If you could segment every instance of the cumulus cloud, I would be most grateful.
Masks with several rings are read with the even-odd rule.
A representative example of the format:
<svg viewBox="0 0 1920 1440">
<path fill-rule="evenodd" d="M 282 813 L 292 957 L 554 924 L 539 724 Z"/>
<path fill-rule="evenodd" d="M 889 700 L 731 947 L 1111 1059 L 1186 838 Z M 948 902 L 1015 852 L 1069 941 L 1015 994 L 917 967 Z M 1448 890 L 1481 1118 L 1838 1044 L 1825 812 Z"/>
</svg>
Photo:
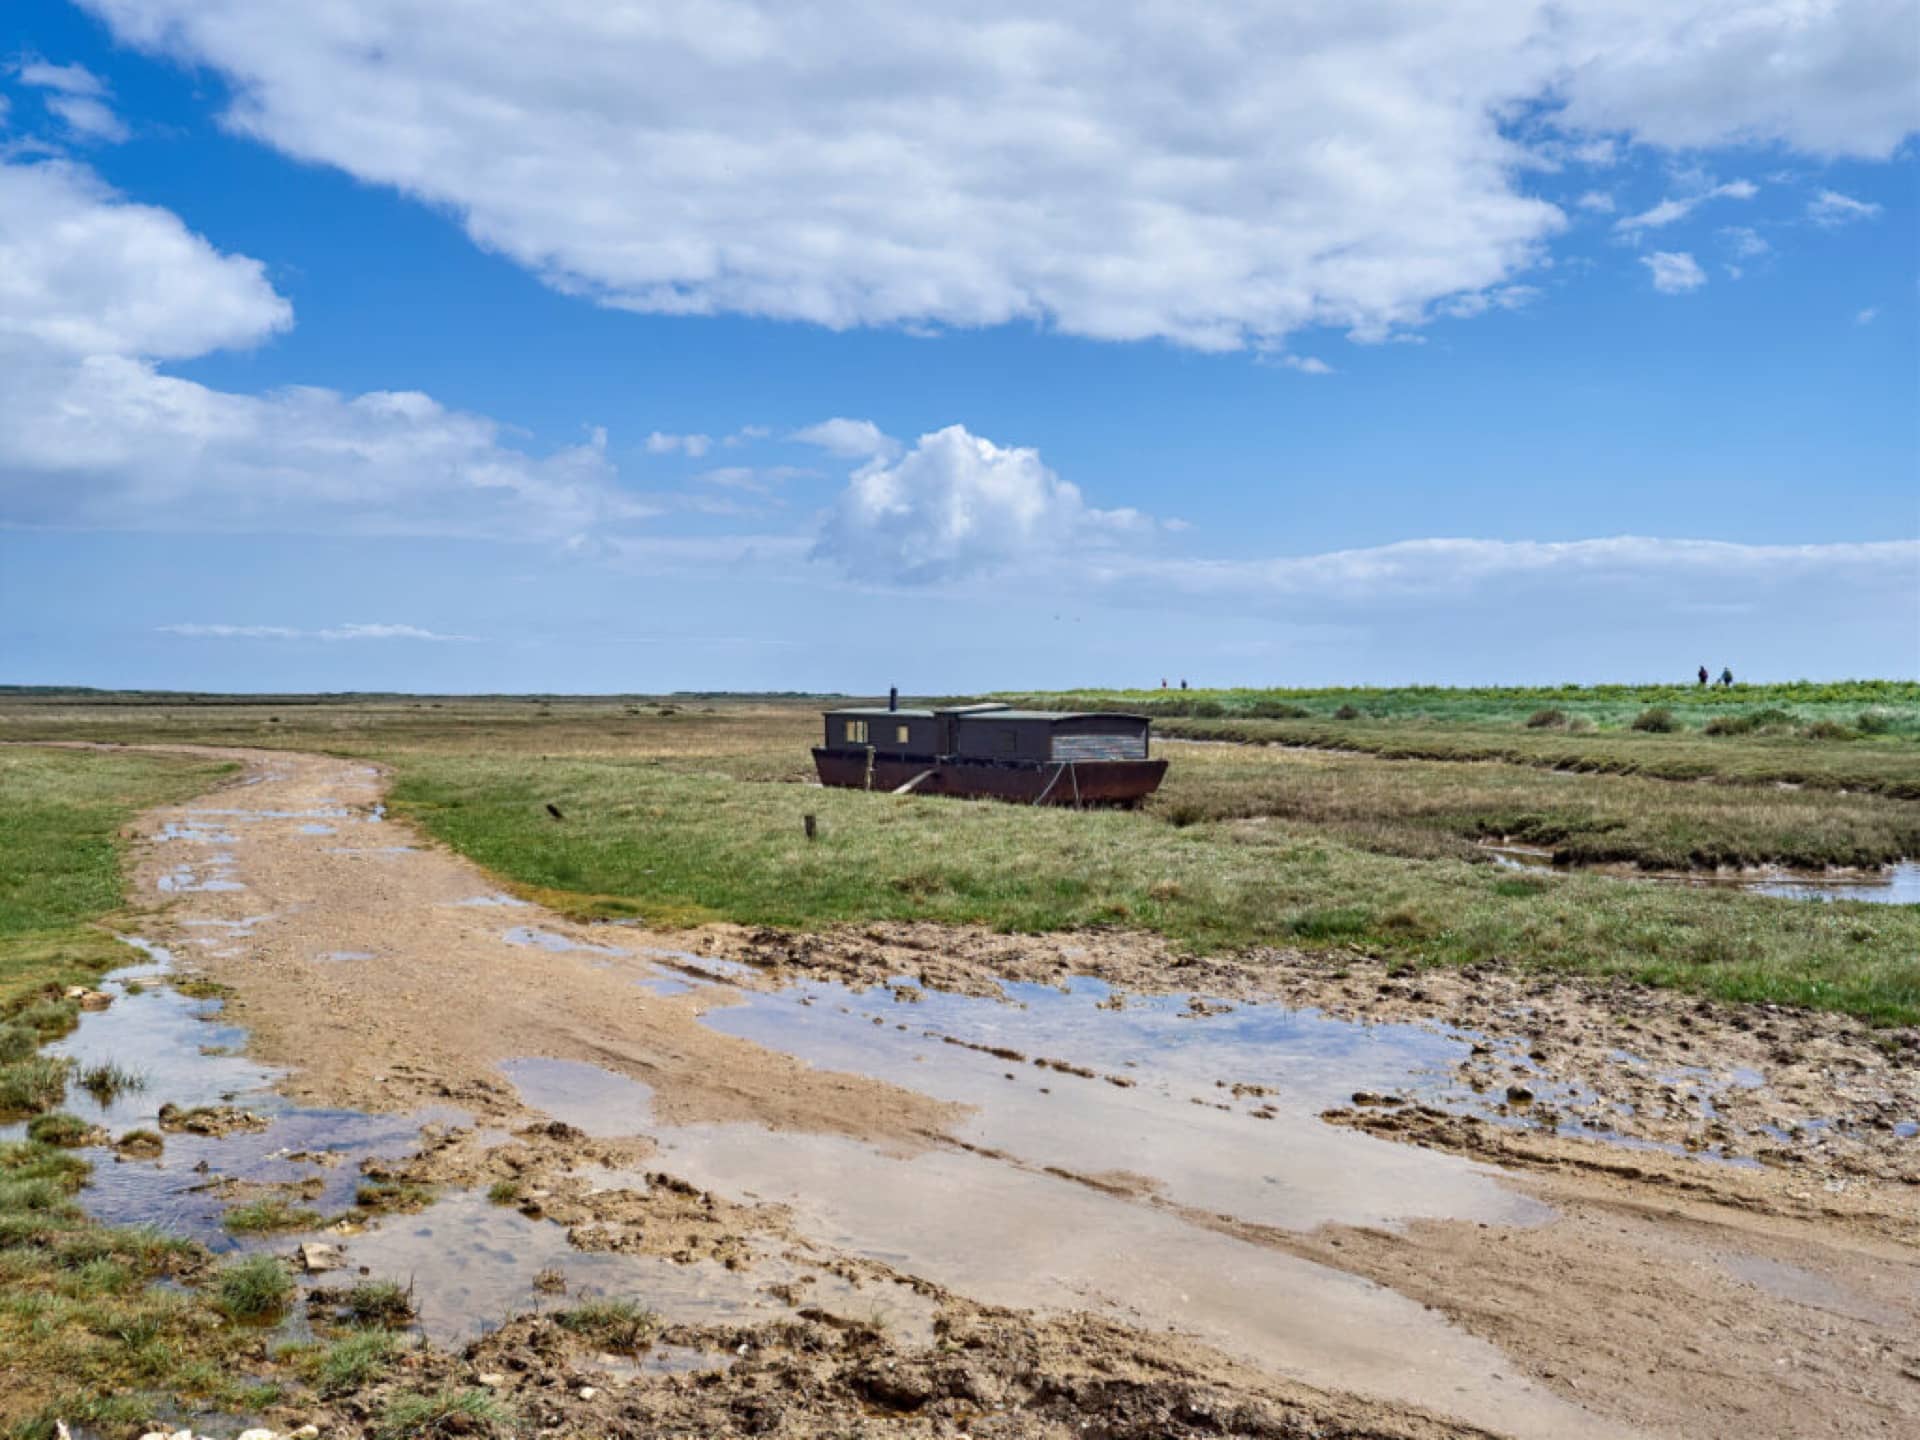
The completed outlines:
<svg viewBox="0 0 1920 1440">
<path fill-rule="evenodd" d="M 355 623 L 317 629 L 304 629 L 278 626 L 217 623 L 175 623 L 155 627 L 159 632 L 191 638 L 240 639 L 290 641 L 294 640 L 345 641 L 374 640 L 405 640 L 444 643 L 472 643 L 477 637 L 454 634 L 444 634 L 408 624 L 378 623 Z"/>
<path fill-rule="evenodd" d="M 450 534 L 558 540 L 604 522 L 639 519 L 649 512 L 618 490 L 598 432 L 587 444 L 536 457 L 503 445 L 499 426 L 485 417 L 449 410 L 418 391 L 377 391 L 355 396 L 307 386 L 256 395 L 233 394 L 163 373 L 158 361 L 266 341 L 292 324 L 292 312 L 254 259 L 220 253 L 168 211 L 124 200 L 85 169 L 64 162 L 0 163 L 0 524 L 135 529 Z"/>
<path fill-rule="evenodd" d="M 702 458 L 712 446 L 711 437 L 705 434 L 682 434 L 664 433 L 656 430 L 650 433 L 645 443 L 647 452 L 652 454 L 683 453 L 692 458 Z"/>
<path fill-rule="evenodd" d="M 1302 326 L 1335 325 L 1375 338 L 1424 321 L 1439 300 L 1509 283 L 1540 259 L 1565 216 L 1522 184 L 1542 164 L 1607 162 L 1626 143 L 1685 148 L 1751 140 L 1827 155 L 1887 158 L 1920 121 L 1910 70 L 1910 7 L 1899 0 L 1842 0 L 1816 7 L 1770 1 L 1474 0 L 1448 6 L 1381 0 L 1359 24 L 1345 0 L 1267 7 L 1203 0 L 1177 7 L 1018 3 L 797 7 L 761 0 L 530 7 L 512 0 L 469 0 L 456 28 L 427 0 L 353 0 L 278 9 L 265 25 L 253 0 L 82 0 L 123 41 L 219 71 L 233 94 L 227 123 L 284 151 L 451 209 L 477 243 L 511 257 L 556 286 L 615 306 L 677 314 L 733 312 L 845 325 L 991 325 L 1019 319 L 1105 340 L 1156 337 L 1207 349 L 1276 341 Z M 1520 112 L 1537 117 L 1524 138 L 1509 123 Z"/>
<path fill-rule="evenodd" d="M 897 454 L 899 447 L 898 442 L 886 434 L 871 420 L 835 417 L 793 432 L 790 438 L 796 441 L 817 446 L 841 458 L 867 458 Z"/>
<path fill-rule="evenodd" d="M 1601 214 L 1612 213 L 1617 206 L 1613 194 L 1598 190 L 1589 190 L 1580 195 L 1575 203 L 1578 208 L 1592 213 Z"/>
<path fill-rule="evenodd" d="M 813 553 L 856 579 L 914 584 L 965 578 L 1109 544 L 1123 535 L 1150 530 L 1152 522 L 1135 510 L 1097 510 L 1086 505 L 1078 488 L 1053 473 L 1032 448 L 1001 447 L 956 424 L 923 436 L 898 460 L 874 459 L 855 472 L 826 521 Z"/>
<path fill-rule="evenodd" d="M 1640 259 L 1650 272 L 1654 288 L 1665 295 L 1687 293 L 1708 283 L 1706 273 L 1689 252 L 1655 252 Z"/>
<path fill-rule="evenodd" d="M 44 91 L 45 107 L 59 119 L 74 138 L 84 141 L 118 143 L 128 138 L 130 132 L 108 104 L 110 92 L 103 81 L 79 64 L 60 65 L 36 59 L 20 63 L 17 71 L 21 84 Z"/>
<path fill-rule="evenodd" d="M 1720 233 L 1734 254 L 1741 258 L 1755 258 L 1768 254 L 1771 248 L 1768 242 L 1751 227 L 1734 226 L 1723 228 Z"/>
<path fill-rule="evenodd" d="M 1871 218 L 1880 213 L 1882 207 L 1878 203 L 1862 201 L 1829 189 L 1820 191 L 1807 205 L 1807 215 L 1817 224 L 1829 228 Z"/>
<path fill-rule="evenodd" d="M 1308 375 L 1323 376 L 1335 373 L 1333 367 L 1323 360 L 1316 357 L 1286 353 L 1273 357 L 1273 363 Z"/>
</svg>

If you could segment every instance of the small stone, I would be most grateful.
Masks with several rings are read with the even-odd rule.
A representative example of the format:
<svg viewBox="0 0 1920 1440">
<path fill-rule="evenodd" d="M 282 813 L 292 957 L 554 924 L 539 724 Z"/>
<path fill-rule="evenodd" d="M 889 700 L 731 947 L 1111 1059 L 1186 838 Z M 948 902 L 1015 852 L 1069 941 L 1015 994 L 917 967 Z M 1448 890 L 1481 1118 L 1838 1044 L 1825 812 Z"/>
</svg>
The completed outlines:
<svg viewBox="0 0 1920 1440">
<path fill-rule="evenodd" d="M 288 1440 L 316 1440 L 320 1433 L 319 1427 L 312 1423 L 307 1423 L 289 1433 Z"/>
<path fill-rule="evenodd" d="M 477 1376 L 477 1381 L 481 1386 L 489 1388 L 499 1388 L 507 1385 L 507 1378 L 504 1374 L 496 1372 L 485 1372 Z"/>
<path fill-rule="evenodd" d="M 1510 1103 L 1523 1105 L 1532 1103 L 1534 1096 L 1532 1090 L 1522 1085 L 1509 1085 L 1506 1089 L 1506 1098 Z"/>
<path fill-rule="evenodd" d="M 279 1440 L 275 1432 L 266 1428 L 253 1428 L 240 1433 L 236 1440 Z"/>
<path fill-rule="evenodd" d="M 344 1261 L 339 1248 L 323 1242 L 304 1242 L 298 1248 L 298 1257 L 303 1270 L 308 1273 L 321 1273 L 339 1268 Z"/>
<path fill-rule="evenodd" d="M 598 1390 L 592 1386 L 581 1386 L 576 1393 L 579 1399 L 586 1401 L 591 1401 L 599 1394 Z"/>
</svg>

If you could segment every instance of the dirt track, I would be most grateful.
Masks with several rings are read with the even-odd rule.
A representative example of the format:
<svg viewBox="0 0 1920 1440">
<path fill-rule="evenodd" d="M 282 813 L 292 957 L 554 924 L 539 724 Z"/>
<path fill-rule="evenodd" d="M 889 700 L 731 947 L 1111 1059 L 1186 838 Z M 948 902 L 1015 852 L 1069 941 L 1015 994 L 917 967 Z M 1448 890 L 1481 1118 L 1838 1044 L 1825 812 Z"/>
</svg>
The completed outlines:
<svg viewBox="0 0 1920 1440">
<path fill-rule="evenodd" d="M 530 907 L 475 904 L 499 885 L 375 811 L 383 777 L 355 762 L 274 752 L 230 752 L 248 767 L 242 783 L 142 822 L 141 890 L 171 900 L 152 928 L 191 966 L 229 985 L 260 1057 L 291 1068 L 284 1088 L 312 1101 L 390 1112 L 445 1102 L 522 1138 L 502 1147 L 465 1128 L 437 1138 L 397 1173 L 429 1182 L 520 1183 L 580 1246 L 744 1265 L 797 1248 L 869 1286 L 903 1276 L 934 1301 L 945 1343 L 923 1352 L 903 1333 L 881 1347 L 891 1374 L 927 1375 L 878 1409 L 905 1429 L 965 1410 L 979 1433 L 1162 1432 L 1183 1427 L 1281 1435 L 1291 1417 L 1335 1433 L 1452 1433 L 1462 1424 L 1515 1435 L 1899 1435 L 1920 1425 L 1920 1293 L 1912 1139 L 1897 1128 L 1913 1097 L 1912 1052 L 1884 1051 L 1841 1022 L 1769 1016 L 1763 1036 L 1662 996 L 1648 1003 L 1563 985 L 1526 994 L 1498 975 L 1397 981 L 1355 964 L 1288 969 L 1182 964 L 1147 941 L 1076 938 L 1039 942 L 906 928 L 813 940 L 728 930 L 668 935 L 572 925 Z M 1162 1106 L 1126 1075 L 1018 1070 L 1018 1101 L 975 1100 L 1011 1061 L 955 1076 L 944 1095 L 901 1082 L 968 1056 L 939 1051 L 878 1073 L 827 1068 L 723 1031 L 727 1009 L 811 979 L 865 986 L 901 976 L 963 995 L 1076 971 L 1102 975 L 1127 992 L 1282 999 L 1375 1020 L 1435 1020 L 1516 1037 L 1530 1052 L 1529 1087 L 1576 1084 L 1610 1104 L 1632 1102 L 1646 1140 L 1680 1139 L 1684 1107 L 1651 1105 L 1662 1063 L 1683 1052 L 1707 1072 L 1756 1065 L 1767 1082 L 1727 1091 L 1726 1126 L 1814 1116 L 1830 1094 L 1875 1120 L 1747 1168 L 1469 1119 L 1447 1104 L 1342 1106 L 1338 1126 L 1303 1116 Z M 853 1358 L 763 1339 L 772 1357 L 695 1391 L 680 1378 L 605 1390 L 623 1425 L 736 1425 L 748 1399 L 785 1433 L 826 1432 L 857 1405 L 874 1417 L 873 1352 Z M 530 1058 L 584 1063 L 651 1088 L 630 1130 L 530 1129 L 542 1116 L 500 1067 Z M 1269 1136 L 1312 1188 L 1313 1224 L 1241 1188 L 1211 1144 L 1240 1145 Z M 474 1366 L 518 1364 L 516 1385 L 554 1394 L 552 1337 L 518 1326 L 482 1342 Z M 1646 1006 L 1637 1033 L 1646 1091 L 1607 1069 L 1591 1016 L 1624 1003 Z M 678 995 L 647 988 L 658 949 L 746 962 Z M 1124 1166 L 1100 1166 L 1099 1130 L 1136 1125 L 1167 1137 Z M 589 1168 L 672 1173 L 692 1185 L 582 1183 Z M 939 1223 L 905 1228 L 863 1202 L 896 1185 L 894 1209 L 921 1207 Z M 1068 1254 L 1067 1236 L 1119 1226 L 1118 1254 Z M 1460 1080 L 1509 1081 L 1503 1053 L 1468 1057 Z M 1177 1418 L 1191 1404 L 1252 1407 L 1226 1425 Z M 567 1424 L 616 1428 L 613 1415 L 554 1400 Z M 974 1367 L 965 1383 L 932 1375 L 957 1347 Z M 948 1251 L 978 1223 L 976 1254 Z M 876 1010 L 874 1035 L 908 1030 Z M 1438 1151 L 1496 1161 L 1497 1173 Z"/>
</svg>

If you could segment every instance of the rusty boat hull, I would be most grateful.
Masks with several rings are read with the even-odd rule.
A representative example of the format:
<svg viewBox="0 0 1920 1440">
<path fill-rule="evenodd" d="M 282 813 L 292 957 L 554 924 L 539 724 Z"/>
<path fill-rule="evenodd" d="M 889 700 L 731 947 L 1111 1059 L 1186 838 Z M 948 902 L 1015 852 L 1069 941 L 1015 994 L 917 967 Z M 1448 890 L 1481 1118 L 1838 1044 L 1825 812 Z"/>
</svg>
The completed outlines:
<svg viewBox="0 0 1920 1440">
<path fill-rule="evenodd" d="M 991 798 L 1021 804 L 1045 804 L 1071 807 L 1104 806 L 1131 808 L 1159 787 L 1169 763 L 1163 759 L 1052 761 L 1001 761 L 955 757 L 921 758 L 874 755 L 870 763 L 866 752 L 815 747 L 812 752 L 821 783 L 834 787 L 893 791 L 921 777 L 912 794 Z"/>
</svg>

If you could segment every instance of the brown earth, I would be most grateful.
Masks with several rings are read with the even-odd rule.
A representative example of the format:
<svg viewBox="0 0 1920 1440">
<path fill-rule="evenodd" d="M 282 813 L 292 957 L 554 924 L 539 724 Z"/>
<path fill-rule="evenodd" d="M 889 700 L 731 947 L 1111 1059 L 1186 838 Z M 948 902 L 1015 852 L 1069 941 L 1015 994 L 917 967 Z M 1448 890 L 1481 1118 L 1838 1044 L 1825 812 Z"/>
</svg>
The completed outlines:
<svg viewBox="0 0 1920 1440">
<path fill-rule="evenodd" d="M 1501 1433 L 1792 1436 L 1896 1435 L 1920 1430 L 1920 1174 L 1904 1124 L 1920 1114 L 1914 1034 L 1877 1034 L 1835 1017 L 1709 1006 L 1661 992 L 1485 971 L 1394 974 L 1374 960 L 1273 954 L 1198 962 L 1138 936 L 1005 937 L 906 925 L 798 936 L 725 927 L 664 936 L 619 930 L 622 945 L 648 944 L 747 963 L 733 984 L 775 988 L 803 976 L 994 994 L 1000 980 L 1096 975 L 1126 991 L 1308 1006 L 1366 1021 L 1413 1021 L 1483 1037 L 1452 1085 L 1427 1097 L 1374 1097 L 1330 1117 L 1343 1126 L 1490 1161 L 1508 1187 L 1551 1207 L 1552 1219 L 1533 1225 L 1438 1220 L 1286 1230 L 1180 1205 L 1127 1177 L 1085 1177 L 1111 1201 L 1375 1283 L 1443 1316 L 1487 1373 L 1458 1375 L 1458 1405 L 1382 1375 L 1365 1397 L 1330 1392 L 1281 1348 L 1251 1360 L 1106 1314 L 1011 1310 L 915 1275 L 915 1258 L 838 1253 L 789 1208 L 676 1182 L 659 1170 L 640 1188 L 582 1185 L 581 1167 L 647 1172 L 647 1141 L 597 1141 L 528 1110 L 496 1067 L 520 1056 L 583 1061 L 647 1084 L 662 1123 L 746 1125 L 867 1142 L 903 1157 L 955 1150 L 963 1107 L 863 1076 L 819 1070 L 699 1022 L 724 995 L 651 996 L 593 948 L 553 952 L 504 942 L 502 925 L 528 926 L 595 948 L 611 934 L 529 908 L 464 905 L 498 883 L 393 822 L 368 820 L 385 783 L 373 767 L 324 757 L 235 751 L 247 774 L 215 796 L 143 820 L 144 838 L 170 823 L 228 828 L 236 890 L 182 890 L 145 930 L 234 992 L 230 1011 L 302 1099 L 387 1111 L 451 1100 L 481 1125 L 517 1127 L 512 1143 L 482 1143 L 473 1128 L 432 1135 L 396 1175 L 434 1184 L 512 1183 L 524 1211 L 563 1224 L 577 1245 L 752 1267 L 761 1256 L 802 1254 L 859 1284 L 912 1283 L 937 1307 L 931 1346 L 800 1307 L 791 1321 L 721 1333 L 669 1327 L 660 1340 L 733 1354 L 728 1369 L 681 1376 L 608 1369 L 550 1318 L 516 1320 L 457 1357 L 434 1352 L 414 1359 L 407 1382 L 490 1375 L 518 1398 L 523 1416 L 559 1433 L 1436 1435 L 1480 1433 L 1467 1417 L 1493 1417 Z M 155 839 L 139 852 L 144 893 L 208 850 Z M 374 1413 L 366 1396 L 329 1417 L 354 1424 Z M 264 913 L 272 917 L 224 939 L 212 930 Z M 1579 1135 L 1585 1119 L 1639 1146 Z"/>
</svg>

